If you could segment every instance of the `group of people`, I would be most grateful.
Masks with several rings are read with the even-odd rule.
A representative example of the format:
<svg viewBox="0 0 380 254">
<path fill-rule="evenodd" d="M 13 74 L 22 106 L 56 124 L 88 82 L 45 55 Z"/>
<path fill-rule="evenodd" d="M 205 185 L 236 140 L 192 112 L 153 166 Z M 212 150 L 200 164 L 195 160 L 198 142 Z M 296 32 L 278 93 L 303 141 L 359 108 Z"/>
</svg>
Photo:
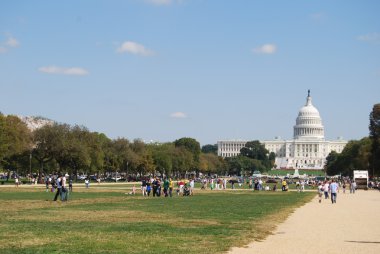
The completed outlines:
<svg viewBox="0 0 380 254">
<path fill-rule="evenodd" d="M 174 181 L 170 178 L 161 179 L 157 177 L 155 178 L 142 179 L 141 184 L 141 190 L 143 196 L 149 197 L 152 192 L 152 197 L 159 197 L 162 195 L 165 197 L 173 197 L 173 192 L 175 185 Z M 188 181 L 176 181 L 176 192 L 177 196 L 182 195 L 186 196 L 193 195 L 194 191 L 194 179 Z M 134 185 L 132 188 L 132 193 L 134 196 L 136 189 Z"/>
<path fill-rule="evenodd" d="M 323 202 L 322 201 L 322 197 L 324 194 L 324 198 L 327 199 L 331 198 L 331 200 L 332 204 L 336 203 L 337 195 L 341 186 L 343 190 L 343 194 L 347 193 L 346 192 L 347 185 L 349 185 L 350 193 L 354 195 L 357 187 L 355 180 L 349 181 L 351 180 L 345 181 L 347 180 L 340 181 L 338 182 L 337 180 L 333 179 L 329 181 L 327 180 L 323 182 L 322 181 L 318 183 L 318 188 L 317 188 L 319 199 L 319 203 Z"/>
<path fill-rule="evenodd" d="M 70 176 L 67 174 L 60 174 L 56 177 L 52 176 L 46 176 L 45 178 L 46 192 L 49 192 L 49 190 L 52 192 L 56 192 L 53 201 L 57 201 L 59 196 L 61 201 L 66 202 L 68 199 L 69 193 L 72 192 L 73 188 L 73 182 L 72 178 L 66 179 Z"/>
</svg>

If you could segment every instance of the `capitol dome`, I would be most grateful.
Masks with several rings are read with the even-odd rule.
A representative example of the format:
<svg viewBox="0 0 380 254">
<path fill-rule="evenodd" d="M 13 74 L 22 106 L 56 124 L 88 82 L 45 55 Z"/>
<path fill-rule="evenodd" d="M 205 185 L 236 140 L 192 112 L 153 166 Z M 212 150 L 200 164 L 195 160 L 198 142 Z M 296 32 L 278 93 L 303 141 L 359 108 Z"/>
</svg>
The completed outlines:
<svg viewBox="0 0 380 254">
<path fill-rule="evenodd" d="M 296 120 L 296 124 L 294 127 L 294 139 L 303 139 L 324 140 L 324 127 L 322 124 L 322 120 L 320 116 L 319 112 L 312 104 L 312 99 L 310 95 L 310 91 L 309 89 L 306 104 L 306 105 L 301 108 L 299 112 L 298 116 Z"/>
</svg>

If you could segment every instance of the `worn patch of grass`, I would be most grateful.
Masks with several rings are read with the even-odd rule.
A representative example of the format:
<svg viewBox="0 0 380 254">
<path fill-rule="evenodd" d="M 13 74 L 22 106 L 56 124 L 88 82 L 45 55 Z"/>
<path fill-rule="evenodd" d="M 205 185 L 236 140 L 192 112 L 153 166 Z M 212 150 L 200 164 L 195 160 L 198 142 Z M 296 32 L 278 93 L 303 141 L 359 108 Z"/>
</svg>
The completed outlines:
<svg viewBox="0 0 380 254">
<path fill-rule="evenodd" d="M 0 239 L 3 239 L 1 253 L 176 253 L 180 252 L 193 253 L 221 253 L 234 246 L 242 246 L 253 240 L 261 240 L 273 231 L 276 225 L 283 220 L 297 207 L 310 200 L 316 194 L 312 193 L 280 192 L 259 192 L 236 191 L 203 192 L 191 197 L 157 198 L 125 195 L 125 191 L 105 190 L 79 190 L 71 194 L 69 202 L 53 202 L 53 193 L 48 193 L 32 189 L 21 189 L 9 191 L 0 191 Z"/>
</svg>

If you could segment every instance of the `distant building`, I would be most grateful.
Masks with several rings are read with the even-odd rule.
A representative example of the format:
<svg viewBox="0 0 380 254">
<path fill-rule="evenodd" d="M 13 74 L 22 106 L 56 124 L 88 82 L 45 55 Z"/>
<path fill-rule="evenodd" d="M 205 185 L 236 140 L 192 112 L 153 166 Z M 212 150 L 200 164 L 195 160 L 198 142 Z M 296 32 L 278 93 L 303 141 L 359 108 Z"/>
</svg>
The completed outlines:
<svg viewBox="0 0 380 254">
<path fill-rule="evenodd" d="M 341 138 L 333 141 L 325 141 L 324 128 L 319 112 L 312 104 L 312 100 L 309 90 L 305 105 L 299 111 L 294 128 L 293 140 L 282 140 L 279 138 L 267 141 L 260 141 L 269 152 L 273 152 L 276 154 L 275 163 L 277 169 L 293 169 L 297 168 L 318 169 L 323 169 L 325 164 L 326 158 L 331 151 L 342 152 L 347 142 Z M 235 141 L 218 141 L 218 155 L 224 157 L 232 157 L 240 154 L 240 149 L 248 142 L 240 139 Z"/>
</svg>

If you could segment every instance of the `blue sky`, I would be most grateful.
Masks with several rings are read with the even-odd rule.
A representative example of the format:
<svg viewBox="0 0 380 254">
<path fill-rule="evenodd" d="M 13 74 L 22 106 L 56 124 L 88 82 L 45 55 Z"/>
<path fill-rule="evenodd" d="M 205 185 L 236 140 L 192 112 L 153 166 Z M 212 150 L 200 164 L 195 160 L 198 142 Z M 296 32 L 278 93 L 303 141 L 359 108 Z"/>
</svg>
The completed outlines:
<svg viewBox="0 0 380 254">
<path fill-rule="evenodd" d="M 84 125 L 92 131 L 102 132 L 111 138 L 122 137 L 166 142 L 183 137 L 193 137 L 203 145 L 223 139 L 271 139 L 275 136 L 291 139 L 298 110 L 306 103 L 307 89 L 311 89 L 314 104 L 320 112 L 325 127 L 326 139 L 333 139 L 341 135 L 346 139 L 359 139 L 368 135 L 369 114 L 374 103 L 380 103 L 380 1 L 350 1 L 346 0 L 328 1 L 183 0 L 65 1 L 17 1 L 5 0 L 0 2 L 0 111 L 5 114 L 14 114 L 26 116 L 42 116 L 64 123 Z"/>
</svg>

